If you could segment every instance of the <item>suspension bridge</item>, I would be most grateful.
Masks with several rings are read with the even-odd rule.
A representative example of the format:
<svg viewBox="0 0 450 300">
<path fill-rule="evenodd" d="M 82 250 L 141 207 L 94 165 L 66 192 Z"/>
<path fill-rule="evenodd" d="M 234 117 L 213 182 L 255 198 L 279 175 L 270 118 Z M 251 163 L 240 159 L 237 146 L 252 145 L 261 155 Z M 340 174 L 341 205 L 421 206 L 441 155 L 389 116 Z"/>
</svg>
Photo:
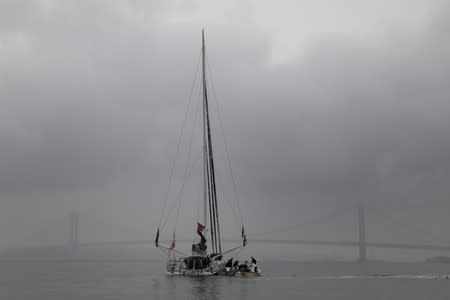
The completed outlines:
<svg viewBox="0 0 450 300">
<path fill-rule="evenodd" d="M 450 243 L 434 244 L 412 243 L 374 242 L 367 240 L 366 207 L 361 204 L 355 210 L 356 217 L 357 235 L 354 240 L 345 240 L 335 241 L 315 239 L 275 239 L 257 238 L 258 234 L 254 234 L 253 238 L 251 232 L 248 239 L 253 243 L 285 244 L 290 245 L 305 245 L 322 246 L 324 247 L 331 246 L 358 248 L 358 256 L 357 258 L 359 262 L 368 262 L 367 249 L 370 248 L 398 249 L 443 252 L 450 252 Z M 151 239 L 133 240 L 119 240 L 101 241 L 85 243 L 80 240 L 80 213 L 76 211 L 69 213 L 68 243 L 65 247 L 68 254 L 77 254 L 81 247 L 108 245 L 139 245 L 152 244 L 155 242 Z M 181 242 L 191 242 L 191 240 L 177 239 Z M 223 239 L 224 241 L 235 242 L 239 241 Z"/>
</svg>

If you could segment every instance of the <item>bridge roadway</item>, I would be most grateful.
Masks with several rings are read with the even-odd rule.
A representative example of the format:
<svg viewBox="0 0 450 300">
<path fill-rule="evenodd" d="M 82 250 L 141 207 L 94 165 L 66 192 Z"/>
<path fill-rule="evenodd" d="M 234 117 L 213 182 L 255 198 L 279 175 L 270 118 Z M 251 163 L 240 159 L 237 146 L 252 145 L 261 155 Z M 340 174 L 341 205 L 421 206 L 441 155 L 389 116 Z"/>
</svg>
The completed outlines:
<svg viewBox="0 0 450 300">
<path fill-rule="evenodd" d="M 313 245 L 355 247 L 359 247 L 360 243 L 357 241 L 328 241 L 314 240 L 302 239 L 298 240 L 288 239 L 268 240 L 264 239 L 249 239 L 250 243 L 260 243 L 283 244 Z M 423 250 L 444 251 L 450 251 L 450 245 L 439 245 L 423 244 L 401 243 L 375 242 L 366 242 L 367 247 L 375 248 L 398 249 Z M 152 244 L 155 242 L 151 240 L 132 240 L 128 241 L 109 241 L 85 243 L 81 243 L 80 246 L 87 246 L 125 244 Z M 222 240 L 226 242 L 232 242 L 239 243 L 242 241 L 227 239 Z M 179 239 L 178 242 L 192 242 L 192 240 L 183 239 Z M 166 240 L 165 244 L 171 243 Z"/>
</svg>

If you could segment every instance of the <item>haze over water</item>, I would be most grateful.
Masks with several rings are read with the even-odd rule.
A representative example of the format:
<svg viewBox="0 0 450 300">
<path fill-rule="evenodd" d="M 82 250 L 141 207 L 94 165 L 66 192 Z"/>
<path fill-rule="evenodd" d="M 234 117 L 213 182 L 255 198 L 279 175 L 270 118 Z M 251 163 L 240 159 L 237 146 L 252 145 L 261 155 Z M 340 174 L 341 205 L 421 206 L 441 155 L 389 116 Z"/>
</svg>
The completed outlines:
<svg viewBox="0 0 450 300">
<path fill-rule="evenodd" d="M 444 278 L 449 272 L 449 264 L 397 263 L 371 262 L 364 264 L 345 262 L 305 262 L 266 260 L 260 261 L 259 266 L 264 270 L 264 276 L 256 279 L 244 279 L 225 277 L 198 278 L 172 277 L 164 275 L 165 259 L 148 259 L 136 258 L 136 254 L 128 253 L 127 259 L 123 259 L 124 251 L 122 251 L 122 258 L 116 257 L 110 260 L 104 260 L 112 254 L 107 252 L 95 259 L 80 261 L 63 261 L 41 260 L 0 262 L 0 295 L 2 299 L 72 300 L 84 299 L 88 300 L 125 299 L 270 299 L 278 298 L 285 299 L 366 299 L 370 300 L 389 299 L 421 300 L 426 299 L 447 299 L 450 292 L 449 280 Z"/>
<path fill-rule="evenodd" d="M 120 1 L 98 0 L 0 0 L 0 298 L 11 299 L 262 299 L 448 299 L 450 265 L 423 263 L 426 258 L 449 255 L 450 172 L 450 0 L 321 0 L 307 1 L 229 0 L 138 0 Z M 202 139 L 199 112 L 202 100 L 196 68 L 203 27 L 206 33 L 208 85 L 211 99 L 211 121 L 221 232 L 225 240 L 239 240 L 243 224 L 250 243 L 240 259 L 256 256 L 265 275 L 257 280 L 172 278 L 163 275 L 165 259 L 151 244 L 159 225 L 162 243 L 170 240 L 176 231 L 177 247 L 190 250 L 191 242 L 197 242 L 196 223 L 202 220 Z M 367 249 L 368 264 L 356 264 L 359 254 L 354 242 L 365 240 L 373 246 Z M 364 223 L 358 211 L 364 207 Z M 75 227 L 71 216 L 79 216 Z M 295 243 L 310 240 L 314 245 Z"/>
</svg>

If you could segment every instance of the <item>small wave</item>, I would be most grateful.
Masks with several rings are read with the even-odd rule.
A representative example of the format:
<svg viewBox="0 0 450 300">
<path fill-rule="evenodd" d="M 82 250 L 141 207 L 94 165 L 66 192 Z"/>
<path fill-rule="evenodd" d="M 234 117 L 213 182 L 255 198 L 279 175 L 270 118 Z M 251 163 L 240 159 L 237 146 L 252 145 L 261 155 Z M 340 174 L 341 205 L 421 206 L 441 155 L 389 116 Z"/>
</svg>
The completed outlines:
<svg viewBox="0 0 450 300">
<path fill-rule="evenodd" d="M 297 276 L 298 275 L 282 276 L 275 276 L 265 275 L 267 276 L 263 276 L 255 278 L 255 280 L 261 281 L 268 280 L 292 280 L 296 278 Z"/>
<path fill-rule="evenodd" d="M 349 275 L 329 276 L 315 277 L 312 279 L 333 279 L 338 280 L 353 279 L 446 279 L 450 279 L 450 274 L 393 274 L 389 274 L 379 273 L 381 274 L 361 275 Z"/>
</svg>

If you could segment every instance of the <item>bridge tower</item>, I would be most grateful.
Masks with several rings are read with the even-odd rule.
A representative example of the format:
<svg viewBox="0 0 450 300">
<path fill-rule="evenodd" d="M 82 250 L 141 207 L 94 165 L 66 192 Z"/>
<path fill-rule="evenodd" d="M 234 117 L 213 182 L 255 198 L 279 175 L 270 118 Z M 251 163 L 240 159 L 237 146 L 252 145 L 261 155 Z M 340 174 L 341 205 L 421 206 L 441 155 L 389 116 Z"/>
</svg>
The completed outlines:
<svg viewBox="0 0 450 300">
<path fill-rule="evenodd" d="M 71 254 L 74 254 L 78 252 L 79 248 L 79 224 L 80 214 L 78 211 L 74 211 L 70 213 L 70 217 L 69 238 L 69 250 Z"/>
<path fill-rule="evenodd" d="M 367 250 L 366 231 L 365 214 L 365 210 L 364 203 L 361 201 L 358 206 L 358 217 L 359 249 L 359 262 L 363 263 L 368 261 L 367 260 Z"/>
</svg>

